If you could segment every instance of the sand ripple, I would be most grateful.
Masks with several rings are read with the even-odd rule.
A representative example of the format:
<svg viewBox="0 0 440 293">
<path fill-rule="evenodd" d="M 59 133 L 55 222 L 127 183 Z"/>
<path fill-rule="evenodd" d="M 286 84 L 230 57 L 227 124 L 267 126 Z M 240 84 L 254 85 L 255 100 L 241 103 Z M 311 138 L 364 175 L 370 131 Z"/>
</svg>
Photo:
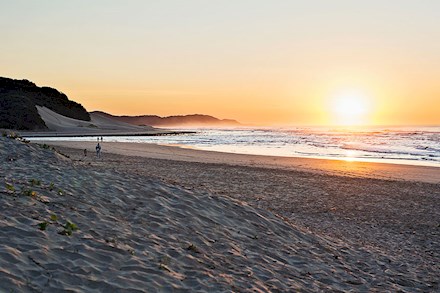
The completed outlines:
<svg viewBox="0 0 440 293">
<path fill-rule="evenodd" d="M 51 150 L 7 139 L 1 139 L 0 156 L 2 185 L 0 189 L 0 289 L 7 292 L 154 292 L 158 291 L 167 292 L 236 292 L 355 291 L 398 291 L 407 292 L 435 290 L 433 283 L 421 283 L 417 276 L 413 276 L 405 264 L 395 263 L 386 256 L 348 246 L 344 243 L 334 242 L 303 231 L 277 217 L 273 213 L 224 197 L 218 197 L 206 192 L 191 191 L 131 173 L 75 165 Z M 45 230 L 40 230 L 40 223 L 46 223 Z M 76 225 L 79 230 L 73 229 L 68 223 Z"/>
</svg>

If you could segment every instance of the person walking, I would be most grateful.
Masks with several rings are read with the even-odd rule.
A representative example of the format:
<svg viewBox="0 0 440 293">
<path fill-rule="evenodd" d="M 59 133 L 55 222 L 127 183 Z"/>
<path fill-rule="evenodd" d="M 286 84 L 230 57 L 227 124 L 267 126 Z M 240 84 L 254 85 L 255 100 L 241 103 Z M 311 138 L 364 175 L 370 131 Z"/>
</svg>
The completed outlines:
<svg viewBox="0 0 440 293">
<path fill-rule="evenodd" d="M 101 147 L 99 142 L 96 146 L 96 152 L 97 158 L 101 158 Z"/>
</svg>

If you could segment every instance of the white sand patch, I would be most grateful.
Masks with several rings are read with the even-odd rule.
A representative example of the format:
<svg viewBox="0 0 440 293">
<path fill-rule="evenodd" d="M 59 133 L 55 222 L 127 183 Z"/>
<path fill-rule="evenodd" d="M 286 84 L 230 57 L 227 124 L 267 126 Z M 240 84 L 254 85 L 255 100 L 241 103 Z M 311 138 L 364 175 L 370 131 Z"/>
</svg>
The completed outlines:
<svg viewBox="0 0 440 293">
<path fill-rule="evenodd" d="M 152 127 L 144 126 L 146 127 L 137 126 L 113 120 L 98 114 L 97 113 L 91 114 L 91 121 L 84 121 L 70 118 L 59 114 L 45 107 L 36 106 L 39 113 L 49 129 L 56 131 L 74 131 L 79 129 L 88 128 L 95 128 L 105 130 L 148 130 L 154 129 Z"/>
<path fill-rule="evenodd" d="M 121 133 L 142 133 L 153 132 L 157 129 L 149 126 L 137 126 L 126 123 L 113 120 L 101 115 L 98 113 L 91 113 L 91 121 L 87 121 L 79 120 L 63 116 L 45 107 L 36 106 L 41 117 L 50 131 L 60 133 L 70 134 L 74 133 L 81 134 L 87 134 L 94 133 L 98 134 Z"/>
</svg>

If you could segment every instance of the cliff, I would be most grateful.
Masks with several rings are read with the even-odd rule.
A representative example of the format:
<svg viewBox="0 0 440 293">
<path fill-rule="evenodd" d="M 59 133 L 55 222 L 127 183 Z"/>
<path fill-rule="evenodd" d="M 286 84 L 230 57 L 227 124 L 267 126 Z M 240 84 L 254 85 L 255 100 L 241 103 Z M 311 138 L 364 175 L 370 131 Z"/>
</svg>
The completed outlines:
<svg viewBox="0 0 440 293">
<path fill-rule="evenodd" d="M 35 84 L 27 80 L 16 80 L 4 77 L 0 77 L 0 128 L 14 129 L 19 130 L 38 130 L 47 129 L 47 127 L 41 118 L 37 110 L 36 106 L 46 107 L 61 115 L 75 119 L 86 121 L 90 121 L 90 115 L 82 105 L 68 99 L 66 95 L 53 88 L 47 87 L 39 87 Z"/>
</svg>

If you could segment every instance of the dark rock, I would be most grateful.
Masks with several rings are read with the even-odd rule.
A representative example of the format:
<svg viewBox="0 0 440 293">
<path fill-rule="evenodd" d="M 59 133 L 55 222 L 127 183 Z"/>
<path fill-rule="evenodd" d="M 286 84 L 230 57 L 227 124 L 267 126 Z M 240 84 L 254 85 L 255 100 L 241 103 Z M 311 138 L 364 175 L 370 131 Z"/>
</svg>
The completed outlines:
<svg viewBox="0 0 440 293">
<path fill-rule="evenodd" d="M 90 115 L 81 104 L 75 102 L 68 99 L 66 95 L 53 88 L 47 87 L 39 87 L 27 80 L 17 80 L 0 77 L 0 128 L 23 130 L 35 130 L 48 129 L 38 113 L 35 105 L 46 107 L 57 113 L 67 117 L 86 121 L 90 121 Z"/>
</svg>

